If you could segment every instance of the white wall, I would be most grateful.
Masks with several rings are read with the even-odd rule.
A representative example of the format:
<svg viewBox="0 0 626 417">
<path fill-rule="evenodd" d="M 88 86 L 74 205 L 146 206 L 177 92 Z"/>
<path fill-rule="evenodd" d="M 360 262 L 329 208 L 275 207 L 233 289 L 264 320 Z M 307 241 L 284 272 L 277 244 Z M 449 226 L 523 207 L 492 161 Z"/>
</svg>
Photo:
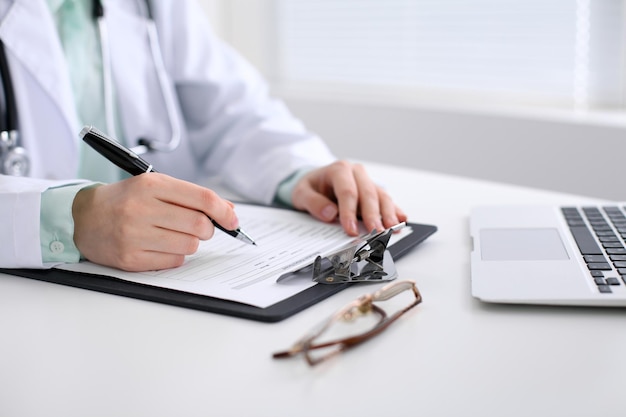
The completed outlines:
<svg viewBox="0 0 626 417">
<path fill-rule="evenodd" d="M 410 167 L 604 198 L 626 201 L 626 188 L 623 184 L 626 149 L 626 122 L 623 113 L 613 118 L 557 113 L 502 112 L 495 108 L 477 111 L 450 103 L 442 105 L 417 104 L 408 101 L 391 105 L 389 100 L 366 100 L 340 98 L 321 94 L 304 94 L 278 88 L 276 93 L 285 99 L 293 112 L 312 129 L 324 137 L 338 156 L 391 163 Z M 272 59 L 267 27 L 270 0 L 202 0 L 222 36 L 256 65 L 271 80 Z"/>
<path fill-rule="evenodd" d="M 325 100 L 310 100 L 293 98 L 287 100 L 292 110 L 306 122 L 310 128 L 323 136 L 339 156 L 378 161 L 446 173 L 610 199 L 626 201 L 625 173 L 626 135 L 625 127 L 602 123 L 585 122 L 563 119 L 461 111 L 461 110 L 362 104 Z"/>
</svg>

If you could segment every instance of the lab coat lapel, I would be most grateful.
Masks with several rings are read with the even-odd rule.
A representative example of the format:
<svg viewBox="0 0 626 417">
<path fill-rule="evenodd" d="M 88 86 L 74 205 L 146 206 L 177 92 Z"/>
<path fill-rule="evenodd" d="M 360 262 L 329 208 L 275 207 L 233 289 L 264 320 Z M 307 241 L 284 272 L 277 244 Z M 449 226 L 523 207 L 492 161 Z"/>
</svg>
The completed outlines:
<svg viewBox="0 0 626 417">
<path fill-rule="evenodd" d="M 9 6 L 4 2 L 0 11 L 2 20 L 0 24 L 0 37 L 5 44 L 8 54 L 16 56 L 25 68 L 50 96 L 67 122 L 68 130 L 73 138 L 77 137 L 74 131 L 79 125 L 74 103 L 68 71 L 61 44 L 58 38 L 53 20 L 45 0 L 16 0 Z M 32 47 L 39 44 L 37 48 Z"/>
</svg>

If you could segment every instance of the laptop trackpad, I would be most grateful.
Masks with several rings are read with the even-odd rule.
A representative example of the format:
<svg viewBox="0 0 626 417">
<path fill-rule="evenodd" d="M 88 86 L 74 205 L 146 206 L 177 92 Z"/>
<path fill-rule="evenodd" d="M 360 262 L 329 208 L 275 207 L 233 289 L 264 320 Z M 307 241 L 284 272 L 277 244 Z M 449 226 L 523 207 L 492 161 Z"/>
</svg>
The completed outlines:
<svg viewBox="0 0 626 417">
<path fill-rule="evenodd" d="M 483 229 L 480 231 L 481 251 L 481 256 L 483 260 L 492 261 L 513 261 L 536 260 L 565 260 L 569 259 L 563 243 L 557 229 L 553 228 L 543 228 L 539 229 Z"/>
</svg>

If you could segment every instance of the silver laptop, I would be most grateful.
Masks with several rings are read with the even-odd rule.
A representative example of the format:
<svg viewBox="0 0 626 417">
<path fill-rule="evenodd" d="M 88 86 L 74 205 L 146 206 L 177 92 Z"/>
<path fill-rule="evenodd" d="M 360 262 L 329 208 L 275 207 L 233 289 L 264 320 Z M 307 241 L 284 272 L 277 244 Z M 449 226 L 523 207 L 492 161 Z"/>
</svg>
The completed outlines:
<svg viewBox="0 0 626 417">
<path fill-rule="evenodd" d="M 535 304 L 608 306 L 626 306 L 626 203 L 593 206 L 486 206 L 473 208 L 470 217 L 470 232 L 473 242 L 471 257 L 471 287 L 473 296 L 485 302 Z"/>
</svg>

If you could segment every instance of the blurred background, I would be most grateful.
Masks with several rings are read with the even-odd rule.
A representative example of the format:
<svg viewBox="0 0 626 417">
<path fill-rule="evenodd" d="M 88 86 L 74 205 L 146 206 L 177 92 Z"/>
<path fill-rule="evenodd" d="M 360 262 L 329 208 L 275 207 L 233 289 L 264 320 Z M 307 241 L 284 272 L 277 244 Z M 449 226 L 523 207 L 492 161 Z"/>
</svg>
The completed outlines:
<svg viewBox="0 0 626 417">
<path fill-rule="evenodd" d="M 626 201 L 625 177 L 626 163 L 626 60 L 626 0 L 201 0 L 215 32 L 245 56 L 269 81 L 272 89 L 309 128 L 323 137 L 339 157 L 389 163 L 396 165 L 615 200 Z"/>
</svg>

